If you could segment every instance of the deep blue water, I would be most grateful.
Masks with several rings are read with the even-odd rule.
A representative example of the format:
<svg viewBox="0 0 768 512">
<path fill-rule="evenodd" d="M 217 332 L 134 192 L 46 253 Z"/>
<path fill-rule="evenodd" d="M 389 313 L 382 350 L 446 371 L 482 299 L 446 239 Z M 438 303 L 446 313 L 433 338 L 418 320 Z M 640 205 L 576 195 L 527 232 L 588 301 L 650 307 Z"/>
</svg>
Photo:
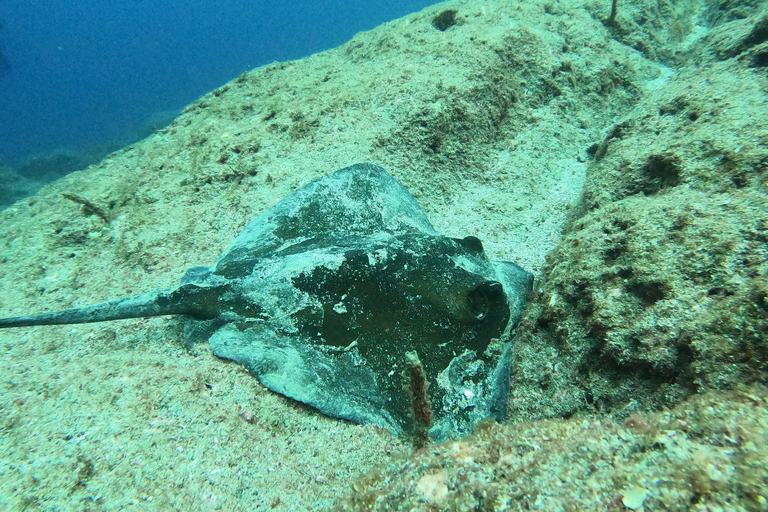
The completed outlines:
<svg viewBox="0 0 768 512">
<path fill-rule="evenodd" d="M 64 150 L 93 154 L 125 145 L 149 133 L 152 125 L 162 125 L 191 101 L 247 70 L 275 61 L 295 59 L 345 43 L 356 33 L 436 3 L 432 0 L 391 0 L 377 3 L 370 0 L 255 0 L 133 0 L 118 2 L 99 0 L 1 0 L 0 5 L 0 48 L 9 67 L 0 66 L 0 161 L 15 165 L 32 154 Z"/>
</svg>

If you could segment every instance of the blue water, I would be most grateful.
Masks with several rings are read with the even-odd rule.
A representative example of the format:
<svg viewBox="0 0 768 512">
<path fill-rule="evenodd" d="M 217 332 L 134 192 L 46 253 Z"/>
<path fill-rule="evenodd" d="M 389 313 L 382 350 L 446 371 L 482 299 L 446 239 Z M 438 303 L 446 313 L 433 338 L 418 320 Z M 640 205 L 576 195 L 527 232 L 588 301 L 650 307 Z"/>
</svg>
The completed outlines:
<svg viewBox="0 0 768 512">
<path fill-rule="evenodd" d="M 149 134 L 153 126 L 165 124 L 189 102 L 248 70 L 270 62 L 303 57 L 344 43 L 356 33 L 431 5 L 435 0 L 389 0 L 381 3 L 368 0 L 255 0 L 134 0 L 122 3 L 97 0 L 1 0 L 0 5 L 0 48 L 9 67 L 0 66 L 0 161 L 16 165 L 32 154 L 65 150 L 93 154 L 114 149 Z"/>
</svg>

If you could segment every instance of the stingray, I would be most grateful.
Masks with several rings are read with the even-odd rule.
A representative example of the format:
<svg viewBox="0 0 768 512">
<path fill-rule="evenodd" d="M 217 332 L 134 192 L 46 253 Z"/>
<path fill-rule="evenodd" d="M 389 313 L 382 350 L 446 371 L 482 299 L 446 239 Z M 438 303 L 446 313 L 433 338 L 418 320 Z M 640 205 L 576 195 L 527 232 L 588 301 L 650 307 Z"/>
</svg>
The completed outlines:
<svg viewBox="0 0 768 512">
<path fill-rule="evenodd" d="M 514 263 L 489 260 L 478 237 L 452 238 L 437 234 L 413 196 L 383 168 L 359 163 L 307 184 L 252 221 L 211 266 L 188 269 L 176 288 L 84 307 L 30 316 L 0 319 L 0 328 L 93 322 L 164 315 L 183 315 L 186 342 L 195 343 L 207 340 L 215 356 L 241 364 L 268 389 L 311 406 L 329 416 L 383 427 L 401 435 L 415 430 L 411 397 L 404 383 L 406 353 L 417 353 L 427 383 L 433 416 L 430 433 L 435 440 L 461 436 L 487 416 L 503 421 L 510 390 L 510 348 L 513 331 L 532 286 L 532 275 Z"/>
</svg>

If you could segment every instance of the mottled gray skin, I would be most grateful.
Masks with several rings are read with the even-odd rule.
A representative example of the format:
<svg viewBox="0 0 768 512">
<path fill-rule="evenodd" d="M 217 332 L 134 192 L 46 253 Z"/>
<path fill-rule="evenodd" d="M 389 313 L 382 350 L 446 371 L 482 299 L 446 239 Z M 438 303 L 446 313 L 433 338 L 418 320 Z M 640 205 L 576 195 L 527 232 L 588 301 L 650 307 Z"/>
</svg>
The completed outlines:
<svg viewBox="0 0 768 512">
<path fill-rule="evenodd" d="M 406 351 L 416 351 L 424 364 L 434 411 L 433 438 L 442 439 L 469 431 L 482 417 L 504 418 L 509 390 L 509 333 L 519 319 L 532 284 L 532 276 L 513 263 L 489 261 L 478 238 L 453 239 L 438 235 L 411 194 L 382 168 L 360 163 L 306 185 L 254 220 L 212 266 L 189 269 L 178 288 L 90 306 L 35 316 L 0 319 L 0 327 L 82 323 L 163 315 L 184 315 L 187 341 L 208 340 L 215 355 L 241 363 L 269 389 L 318 408 L 322 413 L 364 424 L 375 424 L 399 433 L 412 428 L 401 374 Z"/>
</svg>

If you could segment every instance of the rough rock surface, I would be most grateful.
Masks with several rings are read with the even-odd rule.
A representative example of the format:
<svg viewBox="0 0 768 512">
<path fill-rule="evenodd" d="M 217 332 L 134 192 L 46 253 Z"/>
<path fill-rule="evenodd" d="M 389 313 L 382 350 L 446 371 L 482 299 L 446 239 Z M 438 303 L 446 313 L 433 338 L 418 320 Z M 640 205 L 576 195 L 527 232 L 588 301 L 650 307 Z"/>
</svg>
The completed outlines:
<svg viewBox="0 0 768 512">
<path fill-rule="evenodd" d="M 701 394 L 667 412 L 644 415 L 634 414 L 621 423 L 608 418 L 594 419 L 545 420 L 481 427 L 469 438 L 420 451 L 410 458 L 372 471 L 354 484 L 355 492 L 337 503 L 337 511 L 432 510 L 543 510 L 606 511 L 649 510 L 687 511 L 692 510 L 765 510 L 768 475 L 764 458 L 768 435 L 768 411 L 765 386 L 718 394 Z"/>
<path fill-rule="evenodd" d="M 517 365 L 513 385 L 518 391 L 514 417 L 567 415 L 577 410 L 618 413 L 672 405 L 691 394 L 710 389 L 729 389 L 741 382 L 765 382 L 768 359 L 768 127 L 768 83 L 765 66 L 754 65 L 755 43 L 749 39 L 768 19 L 760 13 L 739 23 L 753 28 L 729 33 L 738 40 L 724 42 L 722 31 L 713 30 L 696 53 L 704 62 L 682 69 L 663 87 L 646 95 L 640 103 L 608 129 L 606 137 L 592 148 L 595 159 L 588 169 L 581 211 L 574 218 L 562 243 L 551 253 L 539 279 L 538 295 L 519 331 Z M 743 52 L 719 61 L 727 46 L 743 48 Z"/>
</svg>

